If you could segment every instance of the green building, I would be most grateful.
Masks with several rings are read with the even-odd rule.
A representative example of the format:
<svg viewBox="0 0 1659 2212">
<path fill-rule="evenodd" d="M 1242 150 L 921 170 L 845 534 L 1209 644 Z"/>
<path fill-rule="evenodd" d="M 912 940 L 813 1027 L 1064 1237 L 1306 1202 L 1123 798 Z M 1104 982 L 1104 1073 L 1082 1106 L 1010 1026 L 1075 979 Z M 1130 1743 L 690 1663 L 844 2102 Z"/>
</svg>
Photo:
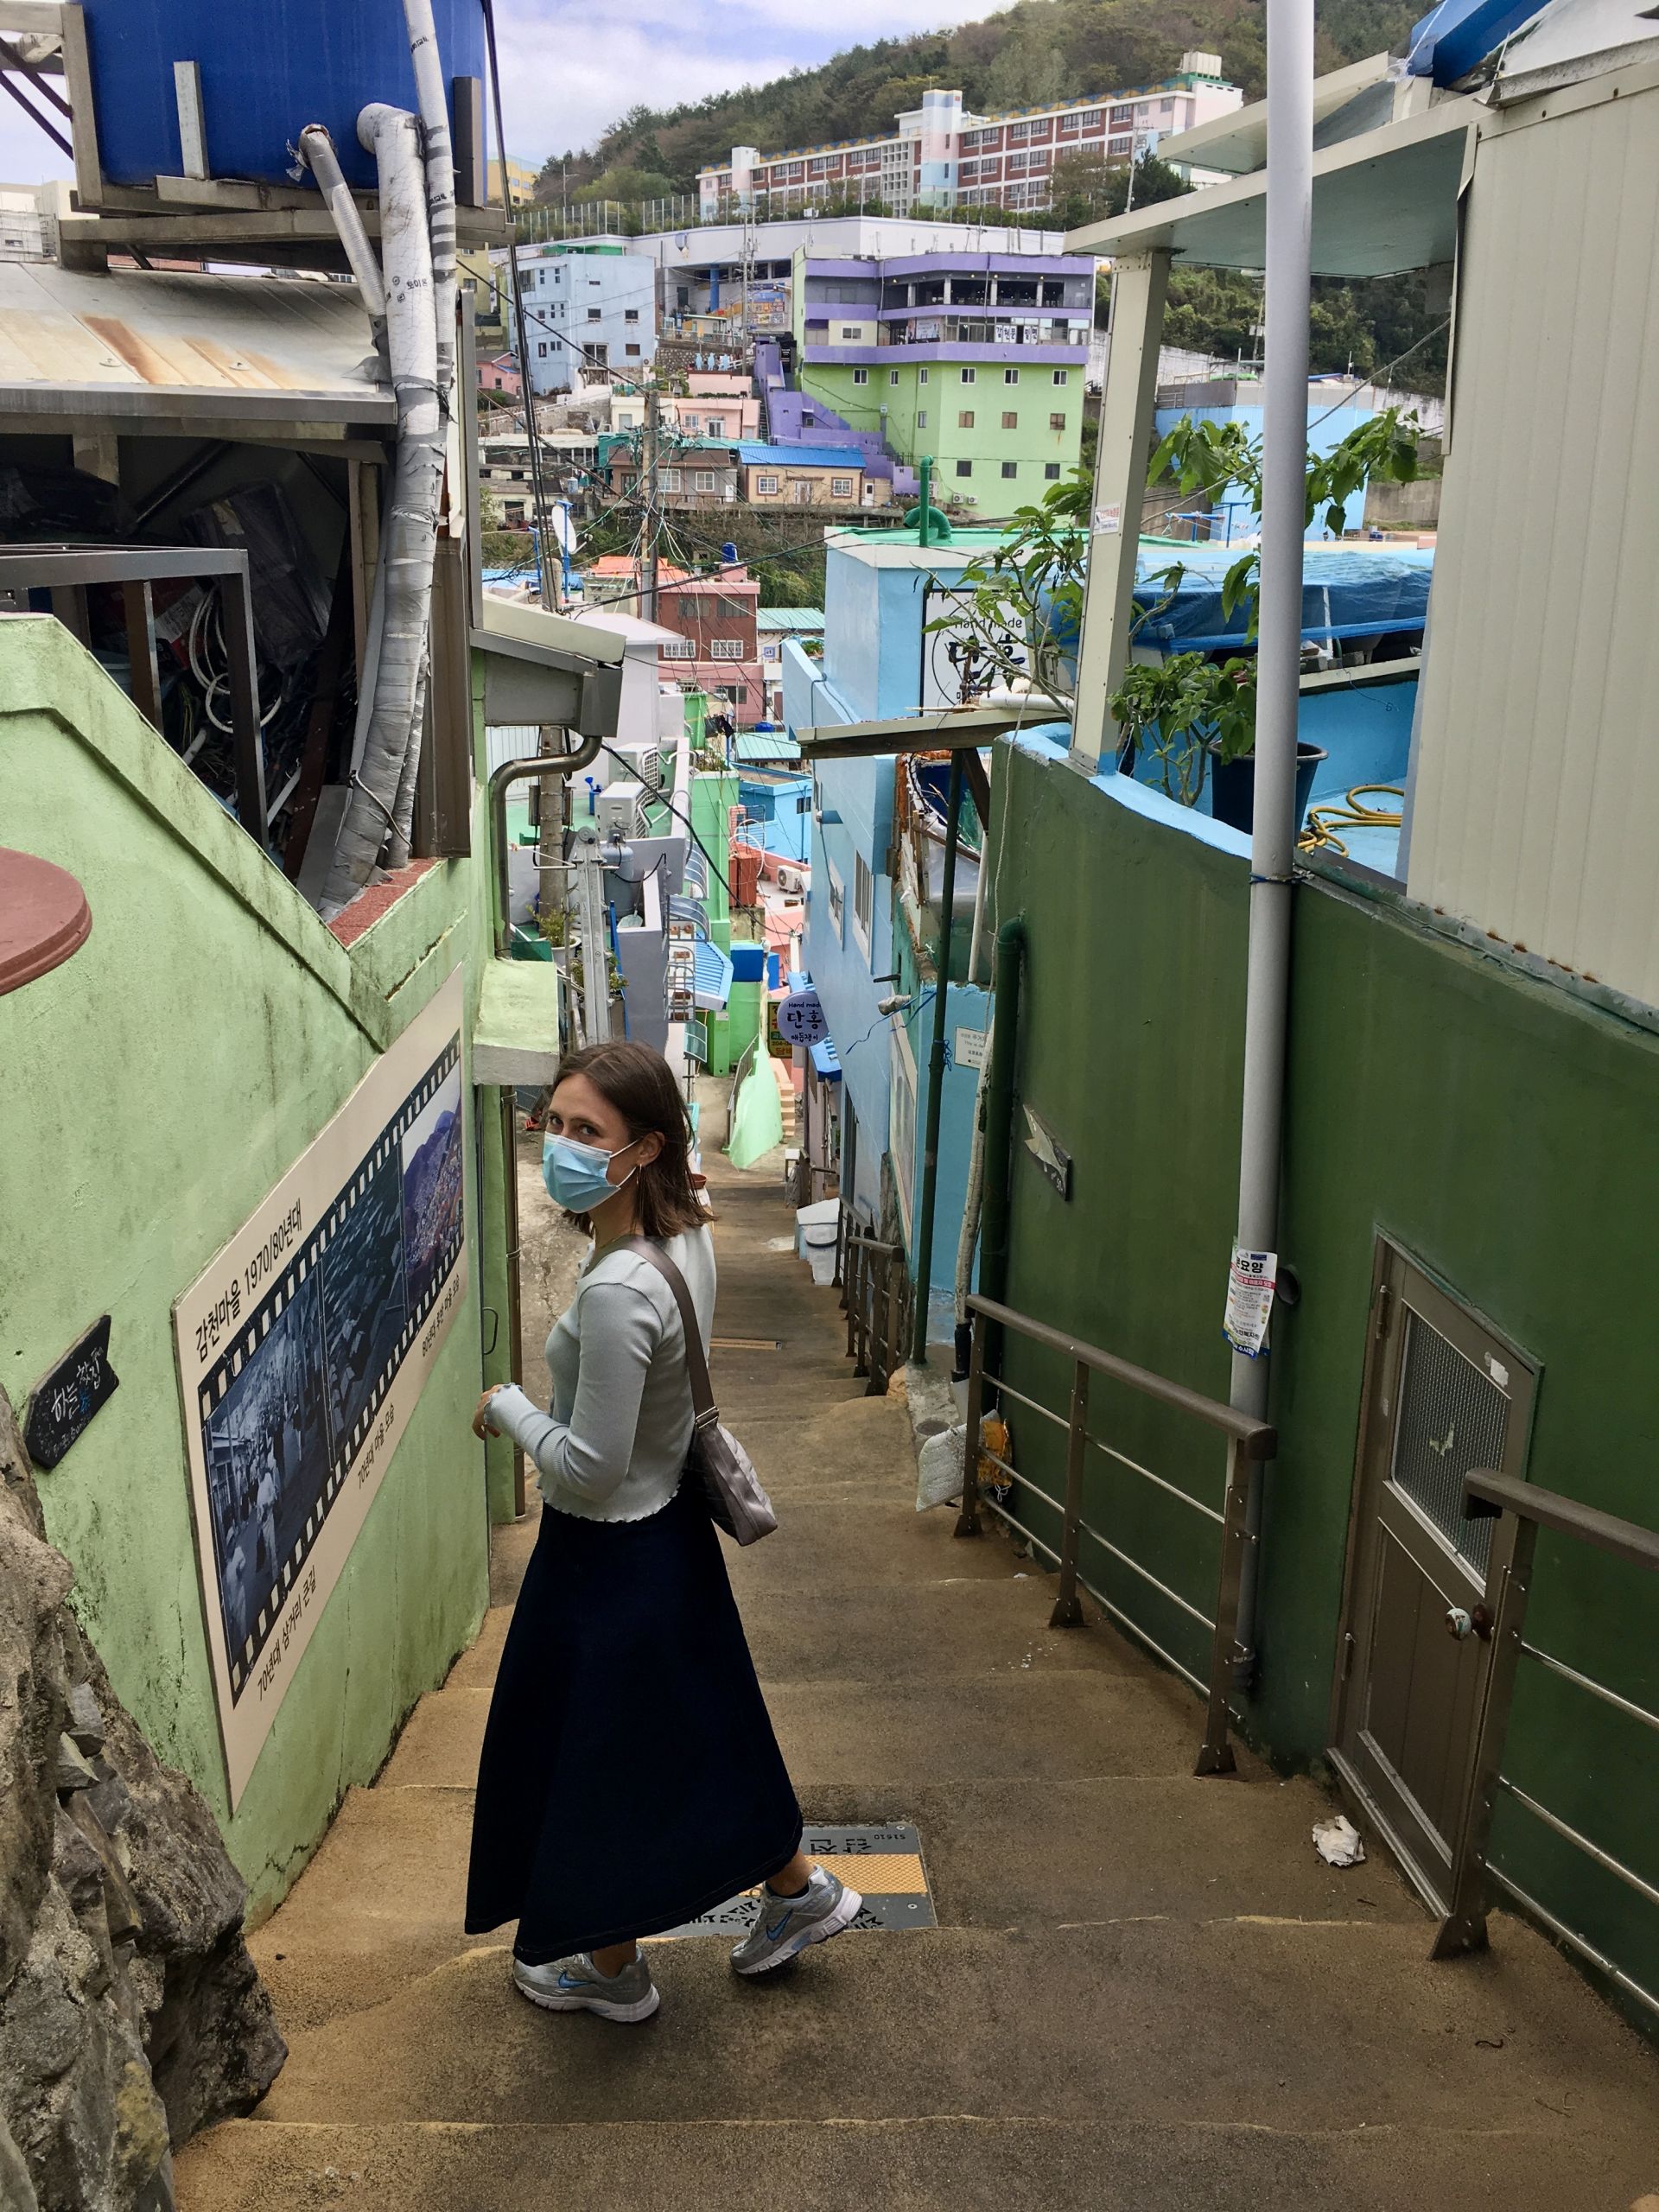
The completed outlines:
<svg viewBox="0 0 1659 2212">
<path fill-rule="evenodd" d="M 822 436 L 835 427 L 819 410 L 828 409 L 859 437 L 870 439 L 910 468 L 931 457 L 936 493 L 989 518 L 1008 514 L 1068 473 L 1078 461 L 1095 277 L 1092 257 L 940 252 L 892 258 L 817 259 L 801 250 L 795 257 L 792 302 L 798 394 L 769 393 L 773 435 Z"/>
</svg>

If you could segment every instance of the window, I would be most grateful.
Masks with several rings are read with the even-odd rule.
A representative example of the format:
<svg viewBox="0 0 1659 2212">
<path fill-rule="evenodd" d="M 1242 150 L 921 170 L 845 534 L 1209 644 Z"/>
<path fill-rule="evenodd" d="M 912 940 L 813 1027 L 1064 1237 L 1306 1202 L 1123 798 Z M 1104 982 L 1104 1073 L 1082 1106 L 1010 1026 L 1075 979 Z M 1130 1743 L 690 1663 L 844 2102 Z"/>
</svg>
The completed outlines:
<svg viewBox="0 0 1659 2212">
<path fill-rule="evenodd" d="M 868 958 L 871 950 L 874 904 L 874 878 L 872 871 L 862 852 L 855 852 L 853 912 L 854 931 Z"/>
<path fill-rule="evenodd" d="M 694 658 L 694 648 L 691 639 L 677 639 L 671 643 L 664 643 L 659 647 L 659 657 L 667 659 L 689 660 Z"/>
<path fill-rule="evenodd" d="M 625 322 L 637 325 L 639 320 L 639 311 L 636 308 L 625 309 Z"/>
<path fill-rule="evenodd" d="M 707 420 L 706 429 L 709 435 L 716 437 L 723 435 L 725 432 L 724 417 L 709 416 Z"/>
<path fill-rule="evenodd" d="M 1003 461 L 1001 470 L 1002 480 L 1014 480 L 1017 475 L 1017 463 L 1011 461 Z"/>
<path fill-rule="evenodd" d="M 757 473 L 753 480 L 755 493 L 760 496 L 775 496 L 780 489 L 780 479 L 777 474 Z"/>
<path fill-rule="evenodd" d="M 916 416 L 917 427 L 920 429 L 925 429 L 928 425 L 928 411 L 925 410 L 918 410 Z"/>
<path fill-rule="evenodd" d="M 958 428 L 971 429 L 975 427 L 975 410 L 969 410 L 958 411 Z"/>
<path fill-rule="evenodd" d="M 601 308 L 591 307 L 587 309 L 587 320 L 590 322 L 597 322 L 602 320 L 602 312 Z"/>
<path fill-rule="evenodd" d="M 713 493 L 717 487 L 716 472 L 713 470 L 696 470 L 693 477 L 693 488 L 699 493 Z"/>
<path fill-rule="evenodd" d="M 1007 125 L 1007 141 L 1011 143 L 1028 138 L 1033 126 L 1028 122 L 1016 122 Z"/>
<path fill-rule="evenodd" d="M 742 660 L 745 657 L 743 641 L 734 639 L 715 638 L 709 641 L 709 658 L 718 660 Z"/>
<path fill-rule="evenodd" d="M 851 326 L 842 325 L 840 330 L 840 335 L 844 341 L 859 342 L 862 334 L 862 326 L 855 324 Z"/>
<path fill-rule="evenodd" d="M 641 350 L 639 344 L 636 342 L 625 345 L 625 357 L 636 359 L 640 357 Z"/>
<path fill-rule="evenodd" d="M 908 1034 L 902 1022 L 895 1022 L 892 1029 L 888 1146 L 906 1237 L 911 1236 L 916 1162 L 918 1071 Z"/>
<path fill-rule="evenodd" d="M 677 492 L 682 487 L 682 472 L 677 467 L 664 467 L 660 472 L 660 480 L 664 489 Z"/>
<path fill-rule="evenodd" d="M 899 372 L 896 369 L 889 369 L 889 386 L 897 386 L 900 381 Z"/>
<path fill-rule="evenodd" d="M 964 366 L 959 372 L 959 381 L 964 385 L 971 385 L 976 381 L 976 369 L 970 366 Z"/>
<path fill-rule="evenodd" d="M 537 346 L 537 353 L 539 358 L 546 358 L 549 349 L 546 341 L 540 341 Z"/>
<path fill-rule="evenodd" d="M 844 944 L 844 883 L 826 852 L 824 869 L 827 890 L 827 906 L 830 925 L 837 944 Z"/>
<path fill-rule="evenodd" d="M 1132 149 L 1132 140 L 1128 136 L 1110 138 L 1108 143 L 1108 152 L 1109 156 L 1120 159 L 1128 157 Z"/>
<path fill-rule="evenodd" d="M 1049 462 L 1045 464 L 1044 470 L 1045 479 L 1051 481 L 1058 480 L 1061 474 L 1061 465 L 1057 462 Z"/>
<path fill-rule="evenodd" d="M 1114 105 L 1110 111 L 1109 121 L 1114 127 L 1133 124 L 1135 111 L 1131 103 Z"/>
<path fill-rule="evenodd" d="M 1063 369 L 1057 369 L 1052 372 L 1052 384 L 1057 387 L 1065 387 L 1069 383 L 1069 371 Z"/>
<path fill-rule="evenodd" d="M 922 366 L 918 371 L 918 382 L 922 385 L 926 385 L 929 381 L 929 369 L 925 366 Z"/>
<path fill-rule="evenodd" d="M 748 608 L 745 600 L 724 594 L 716 594 L 713 597 L 712 612 L 714 619 L 724 620 L 742 620 L 747 618 Z"/>
<path fill-rule="evenodd" d="M 1064 432 L 1067 426 L 1067 417 L 1064 411 L 1055 411 L 1049 414 L 1049 425 L 1052 431 Z"/>
<path fill-rule="evenodd" d="M 1004 372 L 1004 381 L 1006 385 L 1017 385 L 1020 379 L 1020 371 L 1016 368 L 1005 368 Z"/>
<path fill-rule="evenodd" d="M 1003 410 L 1001 416 L 1001 428 L 1006 430 L 1017 429 L 1019 420 L 1017 411 Z"/>
<path fill-rule="evenodd" d="M 867 368 L 855 368 L 853 372 L 853 382 L 855 386 L 867 385 L 868 381 L 868 372 Z"/>
<path fill-rule="evenodd" d="M 955 472 L 958 478 L 970 477 L 972 473 L 972 464 L 970 461 L 960 460 L 956 462 Z"/>
<path fill-rule="evenodd" d="M 830 479 L 830 497 L 836 499 L 851 499 L 854 495 L 855 485 L 853 477 L 846 475 L 836 475 Z"/>
</svg>

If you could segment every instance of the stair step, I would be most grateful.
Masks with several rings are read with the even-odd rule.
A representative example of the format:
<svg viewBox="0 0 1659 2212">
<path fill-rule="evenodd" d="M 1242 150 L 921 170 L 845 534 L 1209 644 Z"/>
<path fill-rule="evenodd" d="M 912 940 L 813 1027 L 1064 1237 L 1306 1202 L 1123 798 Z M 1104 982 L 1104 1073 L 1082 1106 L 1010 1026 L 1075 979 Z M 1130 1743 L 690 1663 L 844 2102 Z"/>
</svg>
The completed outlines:
<svg viewBox="0 0 1659 2212">
<path fill-rule="evenodd" d="M 1175 1778 L 900 1785 L 817 1782 L 806 1795 L 810 1822 L 881 1825 L 899 1818 L 916 1822 L 937 1917 L 941 1924 L 1001 1929 L 1152 1917 L 1205 1921 L 1230 1917 L 1408 1924 L 1428 1937 L 1421 1907 L 1389 1869 L 1376 1863 L 1343 1873 L 1327 1867 L 1311 1847 L 1310 1827 L 1330 1809 L 1324 1796 L 1305 1779 L 1278 1784 L 1247 1761 L 1249 1780 Z M 474 1947 L 462 1929 L 473 1793 L 459 1787 L 404 1787 L 352 1791 L 331 1834 L 283 1915 L 255 1934 L 251 1946 L 288 2035 L 389 2000 L 408 1982 Z"/>
<path fill-rule="evenodd" d="M 836 1781 L 855 1773 L 870 1787 L 899 1790 L 913 1783 L 1048 1775 L 1180 1774 L 1191 1769 L 1200 1734 L 1199 1708 L 1185 1690 L 1086 1670 L 1061 1674 L 969 1677 L 953 1685 L 824 1679 L 766 1684 L 766 1697 L 791 1776 L 804 1796 L 820 1777 Z M 484 1688 L 448 1687 L 422 1700 L 375 1788 L 472 1786 L 492 1694 Z"/>
<path fill-rule="evenodd" d="M 1455 2205 L 1460 2212 L 1624 2212 L 1652 2175 L 1639 2144 L 1562 2143 L 1544 2114 L 1522 2133 L 1492 2129 L 1474 2112 L 1465 2126 L 1433 2130 L 1264 2131 L 1246 2121 L 1186 2126 L 946 2114 L 869 2125 L 774 2118 L 763 2126 L 716 2119 L 693 2125 L 650 2122 L 594 2130 L 518 2122 L 483 2128 L 420 2126 L 307 2126 L 257 2120 L 228 2123 L 185 2150 L 176 2164 L 183 2212 L 326 2212 L 398 2205 L 413 2212 L 558 2212 L 601 2203 L 610 2212 L 683 2212 L 696 2203 L 720 2204 L 723 2212 L 844 2212 L 854 2204 L 906 2212 L 1046 2212 L 1081 2206 L 1096 2212 L 1396 2212 L 1410 2205 Z"/>
<path fill-rule="evenodd" d="M 1249 2120 L 1264 2130 L 1503 2126 L 1543 2135 L 1567 2116 L 1581 2138 L 1637 2125 L 1651 2059 L 1541 1940 L 1505 1921 L 1490 1954 L 1444 1972 L 1429 1967 L 1422 1927 L 1141 1921 L 1054 1930 L 938 1929 L 899 1935 L 850 1934 L 778 1980 L 746 1984 L 731 1974 L 721 1941 L 677 1941 L 652 1951 L 665 2002 L 647 2037 L 595 2018 L 546 2016 L 512 1991 L 505 1948 L 478 1948 L 429 1974 L 383 2005 L 295 2036 L 288 2064 L 260 2109 L 267 2119 L 335 2125 L 421 2120 L 494 2126 L 532 2113 L 589 2125 L 745 2119 L 881 2120 L 950 2112 L 1176 2126 Z M 1331 1992 L 1351 1991 L 1341 2034 L 1332 2033 Z"/>
</svg>

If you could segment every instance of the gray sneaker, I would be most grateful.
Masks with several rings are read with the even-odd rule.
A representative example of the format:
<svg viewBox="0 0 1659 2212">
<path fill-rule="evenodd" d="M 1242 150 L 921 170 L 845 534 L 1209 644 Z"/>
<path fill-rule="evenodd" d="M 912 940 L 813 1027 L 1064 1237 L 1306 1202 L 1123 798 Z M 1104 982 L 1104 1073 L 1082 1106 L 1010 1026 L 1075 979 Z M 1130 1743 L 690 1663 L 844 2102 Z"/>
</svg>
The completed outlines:
<svg viewBox="0 0 1659 2212">
<path fill-rule="evenodd" d="M 862 1904 L 861 1895 L 822 1868 L 814 1866 L 806 1891 L 797 1897 L 779 1897 L 767 1885 L 761 1889 L 757 1914 L 750 1935 L 730 1953 L 733 1967 L 741 1974 L 756 1975 L 782 1966 L 810 1947 L 841 1933 L 852 1923 Z"/>
<path fill-rule="evenodd" d="M 513 1959 L 512 1980 L 518 1991 L 536 2005 L 557 2012 L 588 2009 L 607 2018 L 626 2023 L 643 2022 L 656 2012 L 661 2000 L 643 1955 L 611 1978 L 600 1973 L 587 1953 L 537 1966 Z"/>
</svg>

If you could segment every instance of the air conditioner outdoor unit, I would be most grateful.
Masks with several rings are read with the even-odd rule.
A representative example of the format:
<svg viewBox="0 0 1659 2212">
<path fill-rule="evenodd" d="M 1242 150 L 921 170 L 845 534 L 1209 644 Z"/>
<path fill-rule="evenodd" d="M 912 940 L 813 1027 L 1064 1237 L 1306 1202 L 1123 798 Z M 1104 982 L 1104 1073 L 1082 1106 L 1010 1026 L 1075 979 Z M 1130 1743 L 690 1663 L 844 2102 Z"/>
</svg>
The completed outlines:
<svg viewBox="0 0 1659 2212">
<path fill-rule="evenodd" d="M 639 781 L 618 781 L 603 788 L 597 795 L 595 810 L 598 832 L 601 842 L 608 843 L 626 842 L 633 834 L 644 788 Z"/>
<path fill-rule="evenodd" d="M 786 893 L 804 893 L 807 887 L 805 874 L 800 868 L 782 862 L 777 868 L 776 876 L 780 889 Z"/>
</svg>

